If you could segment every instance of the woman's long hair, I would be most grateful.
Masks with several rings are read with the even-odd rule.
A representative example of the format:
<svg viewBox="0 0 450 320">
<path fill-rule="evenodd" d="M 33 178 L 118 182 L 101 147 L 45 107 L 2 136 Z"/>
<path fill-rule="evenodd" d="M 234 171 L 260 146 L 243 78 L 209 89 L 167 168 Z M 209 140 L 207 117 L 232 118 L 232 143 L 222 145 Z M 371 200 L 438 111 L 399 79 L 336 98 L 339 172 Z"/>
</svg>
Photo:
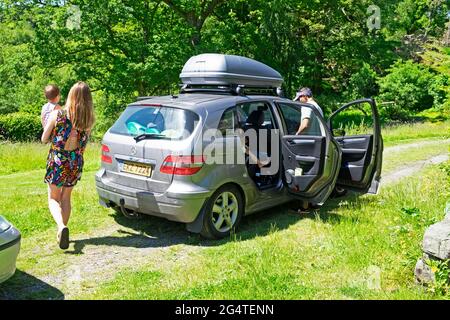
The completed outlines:
<svg viewBox="0 0 450 320">
<path fill-rule="evenodd" d="M 65 107 L 68 113 L 71 122 L 75 129 L 82 131 L 89 131 L 92 129 L 95 119 L 93 109 L 93 104 L 91 91 L 89 87 L 86 83 L 82 82 L 77 82 L 71 89 L 68 95 Z"/>
</svg>

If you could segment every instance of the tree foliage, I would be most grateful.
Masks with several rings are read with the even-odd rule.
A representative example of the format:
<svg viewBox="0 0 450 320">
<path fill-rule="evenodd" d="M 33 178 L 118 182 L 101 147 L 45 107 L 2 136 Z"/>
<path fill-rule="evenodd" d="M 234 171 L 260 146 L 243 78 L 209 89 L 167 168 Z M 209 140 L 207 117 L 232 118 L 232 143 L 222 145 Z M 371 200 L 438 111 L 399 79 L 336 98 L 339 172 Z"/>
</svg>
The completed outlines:
<svg viewBox="0 0 450 320">
<path fill-rule="evenodd" d="M 399 64 L 392 66 L 397 60 L 410 57 L 416 50 L 406 45 L 405 36 L 417 35 L 428 37 L 442 35 L 449 10 L 444 0 L 387 0 L 378 2 L 381 14 L 381 29 L 370 30 L 366 24 L 371 13 L 366 10 L 374 1 L 364 0 L 309 1 L 287 0 L 110 0 L 23 0 L 19 1 L 1 0 L 0 5 L 0 114 L 19 110 L 37 113 L 43 102 L 42 89 L 45 84 L 54 82 L 61 86 L 64 97 L 74 81 L 81 80 L 87 81 L 93 89 L 101 128 L 107 128 L 124 106 L 138 96 L 177 93 L 180 69 L 191 55 L 207 52 L 216 52 L 242 55 L 257 59 L 280 71 L 285 80 L 284 87 L 287 96 L 292 96 L 299 86 L 310 86 L 320 102 L 327 110 L 335 109 L 338 102 L 363 96 L 375 96 L 382 90 L 381 99 L 394 99 L 396 89 L 408 90 L 400 84 L 414 79 L 399 75 Z M 415 74 L 417 68 L 407 63 L 402 68 Z M 431 95 L 435 103 L 441 100 L 437 89 Z M 445 77 L 434 82 L 436 88 L 445 85 Z M 429 106 L 429 101 L 420 101 L 420 105 Z M 415 101 L 412 110 L 420 110 Z"/>
<path fill-rule="evenodd" d="M 404 118 L 409 115 L 431 108 L 434 105 L 438 106 L 442 105 L 447 96 L 444 88 L 449 85 L 449 77 L 444 75 L 437 75 L 430 69 L 426 66 L 417 64 L 410 60 L 404 62 L 399 59 L 394 65 L 386 76 L 379 81 L 381 96 L 383 100 L 393 102 L 385 107 L 385 111 L 390 117 L 395 119 Z"/>
</svg>

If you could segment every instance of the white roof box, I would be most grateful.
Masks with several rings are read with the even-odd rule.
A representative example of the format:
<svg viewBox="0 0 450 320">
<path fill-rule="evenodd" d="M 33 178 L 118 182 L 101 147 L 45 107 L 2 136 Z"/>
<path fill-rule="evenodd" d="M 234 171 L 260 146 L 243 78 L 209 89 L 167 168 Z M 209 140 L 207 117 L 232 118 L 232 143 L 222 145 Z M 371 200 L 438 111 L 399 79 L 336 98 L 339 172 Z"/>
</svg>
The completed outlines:
<svg viewBox="0 0 450 320">
<path fill-rule="evenodd" d="M 281 87 L 283 79 L 279 72 L 268 66 L 262 63 L 249 58 L 239 56 L 218 54 L 201 54 L 190 58 L 186 63 L 180 75 L 183 84 L 194 85 L 241 85 L 255 87 L 267 87 L 276 88 Z"/>
</svg>

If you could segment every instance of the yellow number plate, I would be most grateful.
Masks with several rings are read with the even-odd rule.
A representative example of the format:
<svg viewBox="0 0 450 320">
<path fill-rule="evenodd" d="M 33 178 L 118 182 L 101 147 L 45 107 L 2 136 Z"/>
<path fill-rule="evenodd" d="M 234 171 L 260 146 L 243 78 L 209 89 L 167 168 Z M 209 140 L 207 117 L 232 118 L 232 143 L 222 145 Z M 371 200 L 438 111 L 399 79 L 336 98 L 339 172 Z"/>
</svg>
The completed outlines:
<svg viewBox="0 0 450 320">
<path fill-rule="evenodd" d="M 152 172 L 152 169 L 150 165 L 140 164 L 134 163 L 124 162 L 123 169 L 122 169 L 124 172 L 143 176 L 150 177 Z"/>
</svg>

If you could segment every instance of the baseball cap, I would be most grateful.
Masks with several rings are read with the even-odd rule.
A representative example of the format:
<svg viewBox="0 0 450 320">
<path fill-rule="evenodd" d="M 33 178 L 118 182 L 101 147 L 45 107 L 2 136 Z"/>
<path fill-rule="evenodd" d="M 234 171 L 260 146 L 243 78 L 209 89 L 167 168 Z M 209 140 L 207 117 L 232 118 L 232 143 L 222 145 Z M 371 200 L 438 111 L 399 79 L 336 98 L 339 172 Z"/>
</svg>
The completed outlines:
<svg viewBox="0 0 450 320">
<path fill-rule="evenodd" d="M 296 101 L 302 96 L 312 97 L 312 90 L 309 88 L 304 88 L 300 89 L 296 94 L 296 98 L 295 96 L 294 101 Z"/>
</svg>

